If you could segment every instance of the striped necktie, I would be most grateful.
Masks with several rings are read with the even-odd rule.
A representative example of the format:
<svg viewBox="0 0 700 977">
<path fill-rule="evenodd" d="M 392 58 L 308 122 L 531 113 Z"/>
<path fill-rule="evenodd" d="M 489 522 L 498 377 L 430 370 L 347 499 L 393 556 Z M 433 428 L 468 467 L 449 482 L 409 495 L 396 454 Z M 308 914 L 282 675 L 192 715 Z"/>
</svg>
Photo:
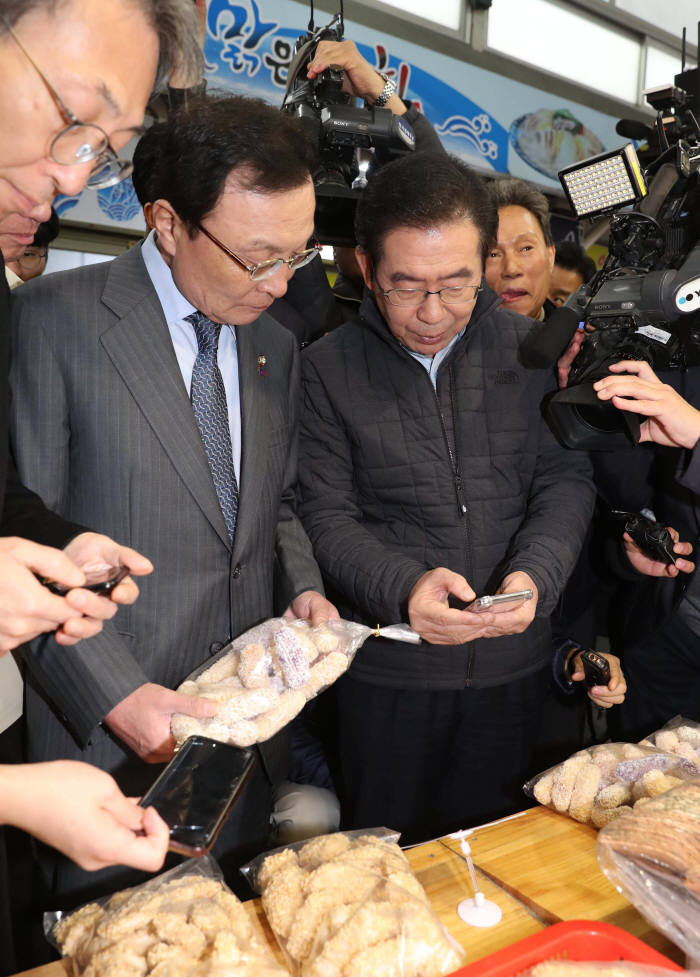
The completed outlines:
<svg viewBox="0 0 700 977">
<path fill-rule="evenodd" d="M 217 360 L 221 323 L 215 323 L 198 311 L 187 316 L 186 320 L 193 325 L 198 345 L 198 352 L 192 374 L 190 398 L 195 418 L 201 435 L 215 487 L 231 543 L 233 542 L 239 497 L 238 485 L 234 466 L 225 388 Z"/>
</svg>

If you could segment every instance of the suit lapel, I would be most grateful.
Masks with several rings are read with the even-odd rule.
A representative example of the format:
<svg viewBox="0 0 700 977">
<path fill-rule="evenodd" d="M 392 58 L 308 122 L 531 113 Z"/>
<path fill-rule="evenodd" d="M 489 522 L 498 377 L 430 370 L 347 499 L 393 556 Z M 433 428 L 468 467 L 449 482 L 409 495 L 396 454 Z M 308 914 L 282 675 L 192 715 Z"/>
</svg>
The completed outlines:
<svg viewBox="0 0 700 977">
<path fill-rule="evenodd" d="M 241 470 L 239 506 L 233 552 L 234 561 L 243 550 L 255 525 L 258 488 L 264 478 L 267 460 L 267 449 L 265 434 L 267 411 L 258 369 L 258 351 L 254 323 L 236 330 L 238 356 L 242 438 L 241 453 Z"/>
<path fill-rule="evenodd" d="M 230 545 L 227 531 L 199 432 L 189 400 L 160 303 L 145 268 L 139 248 L 135 248 L 113 263 L 101 300 L 120 318 L 100 336 L 102 345 L 194 499 L 224 543 Z"/>
</svg>

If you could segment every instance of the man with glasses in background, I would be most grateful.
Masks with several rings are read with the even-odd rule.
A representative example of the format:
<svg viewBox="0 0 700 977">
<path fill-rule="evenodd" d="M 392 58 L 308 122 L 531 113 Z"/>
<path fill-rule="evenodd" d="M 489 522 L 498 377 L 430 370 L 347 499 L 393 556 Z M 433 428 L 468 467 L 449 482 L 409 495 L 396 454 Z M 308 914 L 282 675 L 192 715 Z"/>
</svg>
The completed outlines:
<svg viewBox="0 0 700 977">
<path fill-rule="evenodd" d="M 28 702 L 30 741 L 36 759 L 63 755 L 87 760 L 112 773 L 124 791 L 139 796 L 155 777 L 152 765 L 172 757 L 171 715 L 182 710 L 182 696 L 172 691 L 191 671 L 243 630 L 276 613 L 317 622 L 337 613 L 322 595 L 320 575 L 308 540 L 294 512 L 299 365 L 293 336 L 265 314 L 273 300 L 284 293 L 292 273 L 316 254 L 311 149 L 300 123 L 257 100 L 232 97 L 194 99 L 163 125 L 151 233 L 143 243 L 112 261 L 35 280 L 15 292 L 12 430 L 19 469 L 25 481 L 62 515 L 106 526 L 150 555 L 158 571 L 143 585 L 141 599 L 111 628 L 80 646 L 67 671 L 47 653 L 46 640 L 35 641 L 27 657 L 41 691 Z M 266 844 L 273 786 L 287 774 L 284 734 L 260 745 L 256 769 L 214 849 L 233 885 L 239 887 L 237 867 Z M 55 859 L 55 891 L 69 901 L 84 901 L 88 880 L 73 865 Z M 90 890 L 113 889 L 131 880 L 119 873 L 90 883 Z"/>
<path fill-rule="evenodd" d="M 334 689 L 338 700 L 342 823 L 355 829 L 388 823 L 402 832 L 402 842 L 418 842 L 519 809 L 552 658 L 549 617 L 584 538 L 594 496 L 586 459 L 557 445 L 540 414 L 541 400 L 553 382 L 552 372 L 524 370 L 516 351 L 530 321 L 502 308 L 499 297 L 482 281 L 485 258 L 498 229 L 496 209 L 480 180 L 460 161 L 445 154 L 417 153 L 387 164 L 372 177 L 359 203 L 356 220 L 357 256 L 367 288 L 358 319 L 312 344 L 303 354 L 303 405 L 299 459 L 300 513 L 328 588 L 342 615 L 374 625 L 408 620 L 424 641 L 420 645 L 369 638 Z M 468 607 L 477 595 L 504 595 L 526 590 L 533 596 L 479 612 Z"/>
<path fill-rule="evenodd" d="M 46 268 L 49 246 L 58 236 L 60 230 L 59 217 L 52 207 L 50 219 L 39 224 L 33 237 L 29 241 L 29 236 L 13 235 L 12 228 L 15 218 L 11 216 L 6 222 L 0 221 L 0 250 L 5 261 L 5 270 L 8 283 L 11 289 L 42 274 Z M 8 233 L 4 233 L 6 225 Z"/>
</svg>

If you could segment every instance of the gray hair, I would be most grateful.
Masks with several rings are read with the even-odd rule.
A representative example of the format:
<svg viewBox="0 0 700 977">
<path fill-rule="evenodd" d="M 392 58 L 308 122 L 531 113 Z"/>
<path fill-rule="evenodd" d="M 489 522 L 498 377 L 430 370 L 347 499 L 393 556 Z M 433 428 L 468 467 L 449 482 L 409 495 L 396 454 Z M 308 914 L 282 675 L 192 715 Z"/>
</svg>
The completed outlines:
<svg viewBox="0 0 700 977">
<path fill-rule="evenodd" d="M 489 190 L 495 204 L 498 209 L 509 206 L 519 206 L 529 211 L 537 220 L 542 231 L 546 245 L 551 246 L 554 242 L 551 234 L 549 205 L 545 196 L 533 186 L 522 180 L 507 178 L 508 179 L 494 180 L 489 186 Z"/>
<path fill-rule="evenodd" d="M 162 90 L 167 83 L 168 77 L 175 72 L 186 79 L 190 88 L 202 79 L 203 61 L 196 8 L 191 0 L 122 0 L 141 11 L 152 26 L 158 37 L 159 45 L 159 59 L 154 91 Z M 28 14 L 41 9 L 52 15 L 67 0 L 0 0 L 0 37 L 8 26 L 13 28 Z"/>
</svg>

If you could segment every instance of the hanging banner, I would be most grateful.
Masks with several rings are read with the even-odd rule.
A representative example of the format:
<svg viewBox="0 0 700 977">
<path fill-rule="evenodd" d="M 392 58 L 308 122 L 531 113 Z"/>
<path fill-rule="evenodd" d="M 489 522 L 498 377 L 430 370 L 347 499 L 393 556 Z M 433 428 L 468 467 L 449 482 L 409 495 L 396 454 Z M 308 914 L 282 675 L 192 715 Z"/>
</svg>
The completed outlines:
<svg viewBox="0 0 700 977">
<path fill-rule="evenodd" d="M 353 40 L 368 62 L 394 79 L 401 97 L 413 100 L 434 126 L 447 150 L 460 156 L 481 171 L 503 173 L 530 180 L 546 190 L 561 190 L 555 173 L 563 167 L 622 144 L 614 129 L 617 119 L 558 96 L 554 91 L 545 91 L 525 85 L 411 43 L 384 35 L 364 26 L 345 21 L 345 38 Z M 208 88 L 259 97 L 279 106 L 287 81 L 287 69 L 297 38 L 307 30 L 309 7 L 290 0 L 209 0 L 204 50 Z M 75 221 L 138 231 L 146 228 L 130 180 L 118 186 L 95 192 L 87 190 L 77 197 L 59 197 L 56 206 L 60 216 Z M 330 20 L 328 13 L 316 10 L 316 27 Z"/>
</svg>

